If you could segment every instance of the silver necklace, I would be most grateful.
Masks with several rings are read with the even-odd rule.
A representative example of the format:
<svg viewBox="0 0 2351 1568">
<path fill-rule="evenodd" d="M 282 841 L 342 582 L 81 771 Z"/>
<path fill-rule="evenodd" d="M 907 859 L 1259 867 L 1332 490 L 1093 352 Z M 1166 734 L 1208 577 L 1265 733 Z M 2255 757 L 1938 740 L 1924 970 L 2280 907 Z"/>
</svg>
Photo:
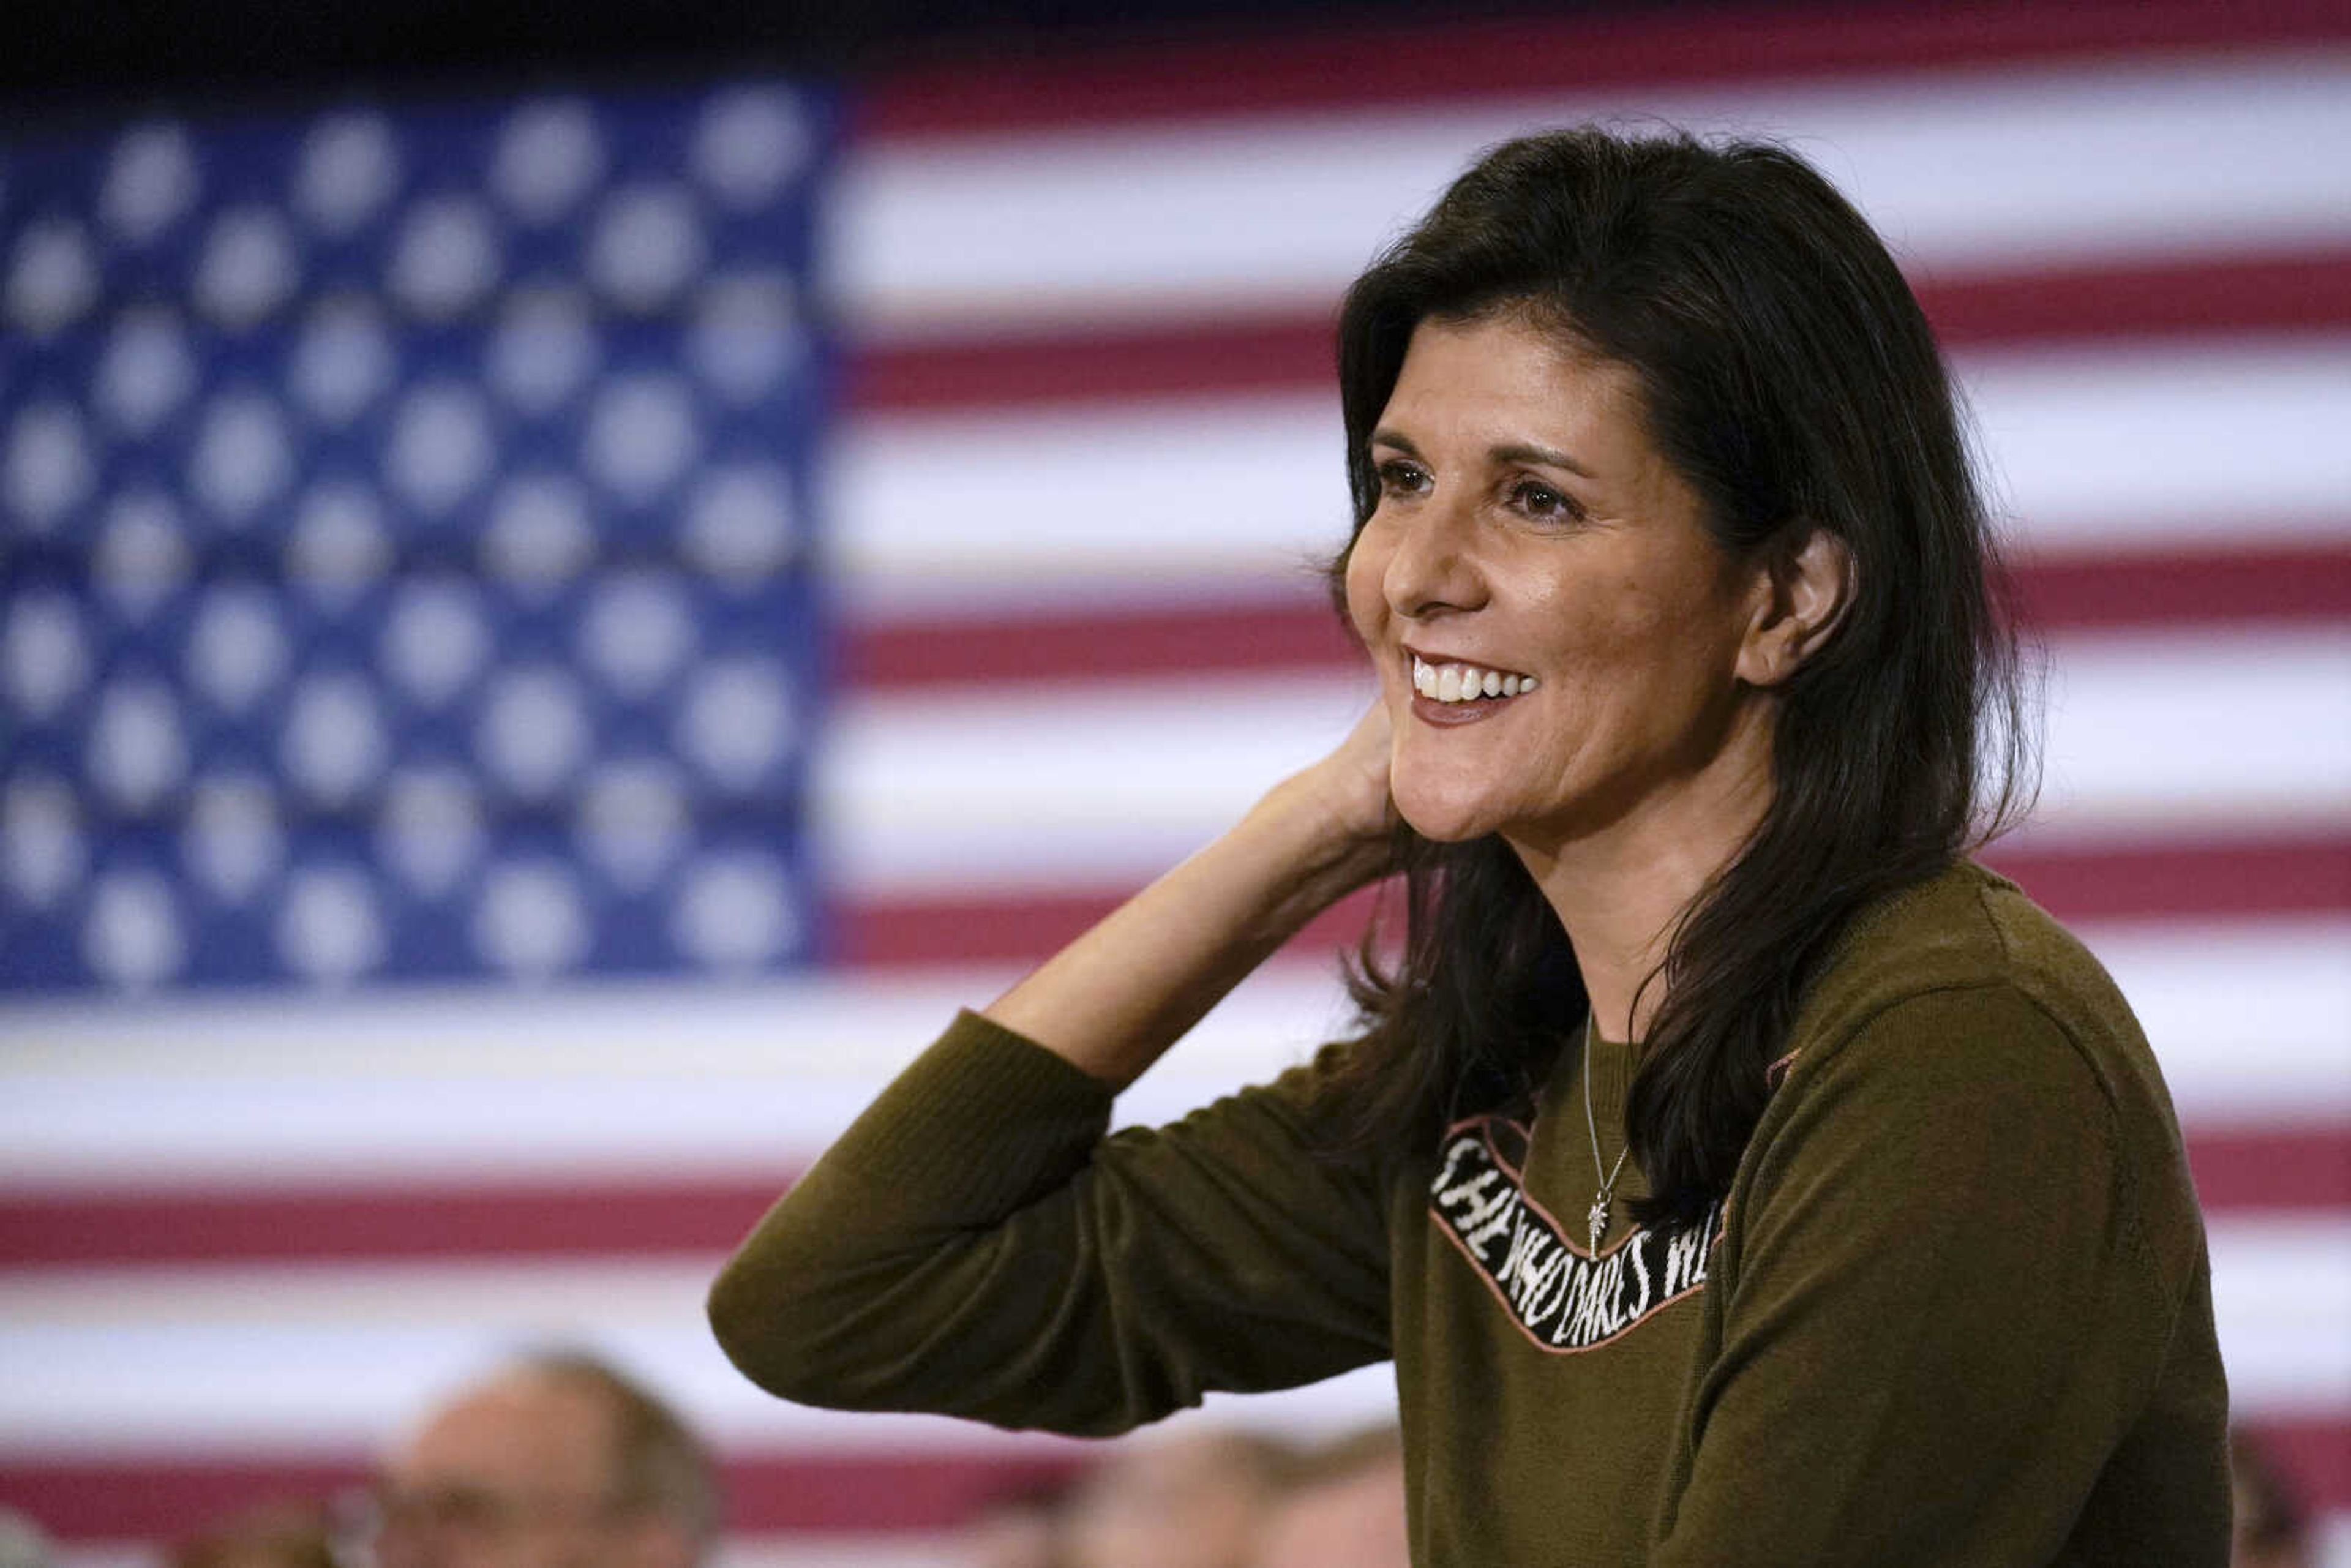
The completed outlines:
<svg viewBox="0 0 2351 1568">
<path fill-rule="evenodd" d="M 1609 1208 L 1614 1185 L 1629 1150 L 1629 1140 L 1602 1182 L 1587 1215 L 1589 1236 L 1588 1250 L 1596 1256 L 1608 1225 Z M 1593 1052 L 1596 1038 L 1596 1015 L 1588 1012 L 1586 1041 L 1583 1074 L 1583 1102 L 1595 1172 L 1599 1169 L 1602 1158 L 1593 1108 L 1591 1082 Z"/>
</svg>

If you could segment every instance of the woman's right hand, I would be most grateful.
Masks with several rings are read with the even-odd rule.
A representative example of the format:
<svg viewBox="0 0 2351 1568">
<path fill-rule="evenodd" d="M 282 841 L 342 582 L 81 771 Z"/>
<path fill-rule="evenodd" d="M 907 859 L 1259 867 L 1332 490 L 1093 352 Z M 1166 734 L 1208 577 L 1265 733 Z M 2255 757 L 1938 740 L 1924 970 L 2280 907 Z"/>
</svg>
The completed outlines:
<svg viewBox="0 0 2351 1568">
<path fill-rule="evenodd" d="M 986 1015 L 1115 1086 L 1129 1082 L 1236 984 L 1324 907 L 1392 870 L 1394 811 L 1388 790 L 1389 721 L 1376 704 L 1329 755 L 1274 787 L 1236 826 L 1131 899 L 987 1008 Z"/>
<path fill-rule="evenodd" d="M 1384 704 L 1376 697 L 1343 741 L 1328 755 L 1271 789 L 1258 810 L 1283 814 L 1301 813 L 1320 824 L 1328 844 L 1328 864 L 1311 867 L 1316 880 L 1336 889 L 1328 895 L 1332 899 L 1392 872 L 1396 814 L 1390 790 L 1391 722 Z"/>
</svg>

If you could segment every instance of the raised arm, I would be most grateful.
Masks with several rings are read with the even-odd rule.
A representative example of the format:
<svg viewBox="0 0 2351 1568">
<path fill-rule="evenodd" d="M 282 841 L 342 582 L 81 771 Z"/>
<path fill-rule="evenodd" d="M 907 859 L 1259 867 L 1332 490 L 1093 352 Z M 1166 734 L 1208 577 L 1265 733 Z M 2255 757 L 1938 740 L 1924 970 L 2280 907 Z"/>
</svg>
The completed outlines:
<svg viewBox="0 0 2351 1568">
<path fill-rule="evenodd" d="M 1236 827 L 1144 890 L 984 1009 L 987 1018 L 1036 1041 L 1116 1090 L 1133 1082 L 1228 992 L 1321 911 L 1385 871 L 1387 862 L 1389 726 L 1384 707 L 1375 703 L 1333 754 L 1273 789 Z"/>
<path fill-rule="evenodd" d="M 925 1409 L 1082 1433 L 1117 1430 L 1194 1401 L 1208 1387 L 1262 1387 L 1309 1380 L 1387 1354 L 1383 1190 L 1362 1166 L 1330 1159 L 1322 1071 L 1304 1068 L 1159 1130 L 1103 1137 L 1112 1098 L 1304 921 L 1385 867 L 1385 733 L 1376 711 L 1330 758 L 1275 788 L 1236 828 L 1155 883 L 977 1016 L 967 1014 L 876 1102 L 754 1230 L 715 1284 L 709 1310 L 722 1346 L 747 1375 L 779 1396 L 839 1407 Z"/>
</svg>

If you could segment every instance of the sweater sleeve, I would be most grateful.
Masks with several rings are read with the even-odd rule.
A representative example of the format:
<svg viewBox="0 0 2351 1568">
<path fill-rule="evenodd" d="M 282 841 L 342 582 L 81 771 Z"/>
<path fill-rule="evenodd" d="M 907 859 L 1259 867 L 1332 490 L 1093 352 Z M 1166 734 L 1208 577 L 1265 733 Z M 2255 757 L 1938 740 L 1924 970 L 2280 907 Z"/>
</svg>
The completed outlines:
<svg viewBox="0 0 2351 1568">
<path fill-rule="evenodd" d="M 1080 1434 L 1114 1433 L 1196 1402 L 1208 1389 L 1257 1390 L 1301 1384 L 1388 1355 L 1386 1221 L 1370 1164 L 1329 1152 L 1325 1058 L 1163 1127 L 1107 1135 L 1111 1089 L 1030 1041 L 967 1011 L 872 1104 L 758 1225 L 713 1289 L 711 1318 L 726 1354 L 751 1380 L 787 1399 L 842 1408 L 923 1410 Z"/>
<path fill-rule="evenodd" d="M 1752 1178 L 1734 1197 L 1725 1233 L 1719 1351 L 1696 1390 L 1682 1459 L 1687 1474 L 1650 1562 L 1656 1567 L 1885 1564 L 1985 1568 L 2053 1562 L 2107 1458 L 2157 1385 L 2186 1280 L 2171 1280 L 2146 1243 L 2133 1150 L 2141 1135 L 2108 1084 L 2044 1010 L 2009 986 L 1994 985 L 1918 995 L 1887 1009 L 1815 1064 L 1800 1061 L 1757 1134 Z"/>
</svg>

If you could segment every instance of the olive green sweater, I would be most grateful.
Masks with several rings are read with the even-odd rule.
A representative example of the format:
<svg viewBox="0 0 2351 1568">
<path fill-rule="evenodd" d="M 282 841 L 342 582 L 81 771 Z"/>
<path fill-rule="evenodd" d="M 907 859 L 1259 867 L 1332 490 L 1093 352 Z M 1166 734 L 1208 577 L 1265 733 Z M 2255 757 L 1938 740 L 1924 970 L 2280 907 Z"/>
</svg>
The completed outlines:
<svg viewBox="0 0 2351 1568">
<path fill-rule="evenodd" d="M 1330 1155 L 1332 1055 L 1161 1128 L 1105 1134 L 1111 1092 L 1050 1052 L 968 1013 L 900 1078 L 757 1228 L 714 1290 L 712 1312 L 726 1351 L 752 1379 L 787 1398 L 848 1408 L 938 1410 L 1009 1426 L 1110 1434 L 1196 1402 L 1206 1390 L 1280 1388 L 1393 1356 L 1405 1427 L 1414 1560 L 1422 1566 L 2223 1565 L 2229 1554 L 2224 1397 L 2201 1225 L 2167 1091 L 2126 1006 L 2093 958 L 2008 883 L 1965 865 L 1865 914 L 1808 998 L 1730 1192 L 1704 1227 L 1675 1235 L 1635 1228 L 1621 1202 L 1642 1188 L 1630 1162 L 1598 1257 L 1585 1250 L 1585 1211 L 1598 1185 L 1575 1051 L 1543 1089 L 1530 1127 L 1494 1114 L 1458 1125 L 1434 1146 L 1353 1158 Z M 1603 1042 L 1589 1066 L 1604 1162 L 1616 1160 L 1631 1051 Z"/>
</svg>

